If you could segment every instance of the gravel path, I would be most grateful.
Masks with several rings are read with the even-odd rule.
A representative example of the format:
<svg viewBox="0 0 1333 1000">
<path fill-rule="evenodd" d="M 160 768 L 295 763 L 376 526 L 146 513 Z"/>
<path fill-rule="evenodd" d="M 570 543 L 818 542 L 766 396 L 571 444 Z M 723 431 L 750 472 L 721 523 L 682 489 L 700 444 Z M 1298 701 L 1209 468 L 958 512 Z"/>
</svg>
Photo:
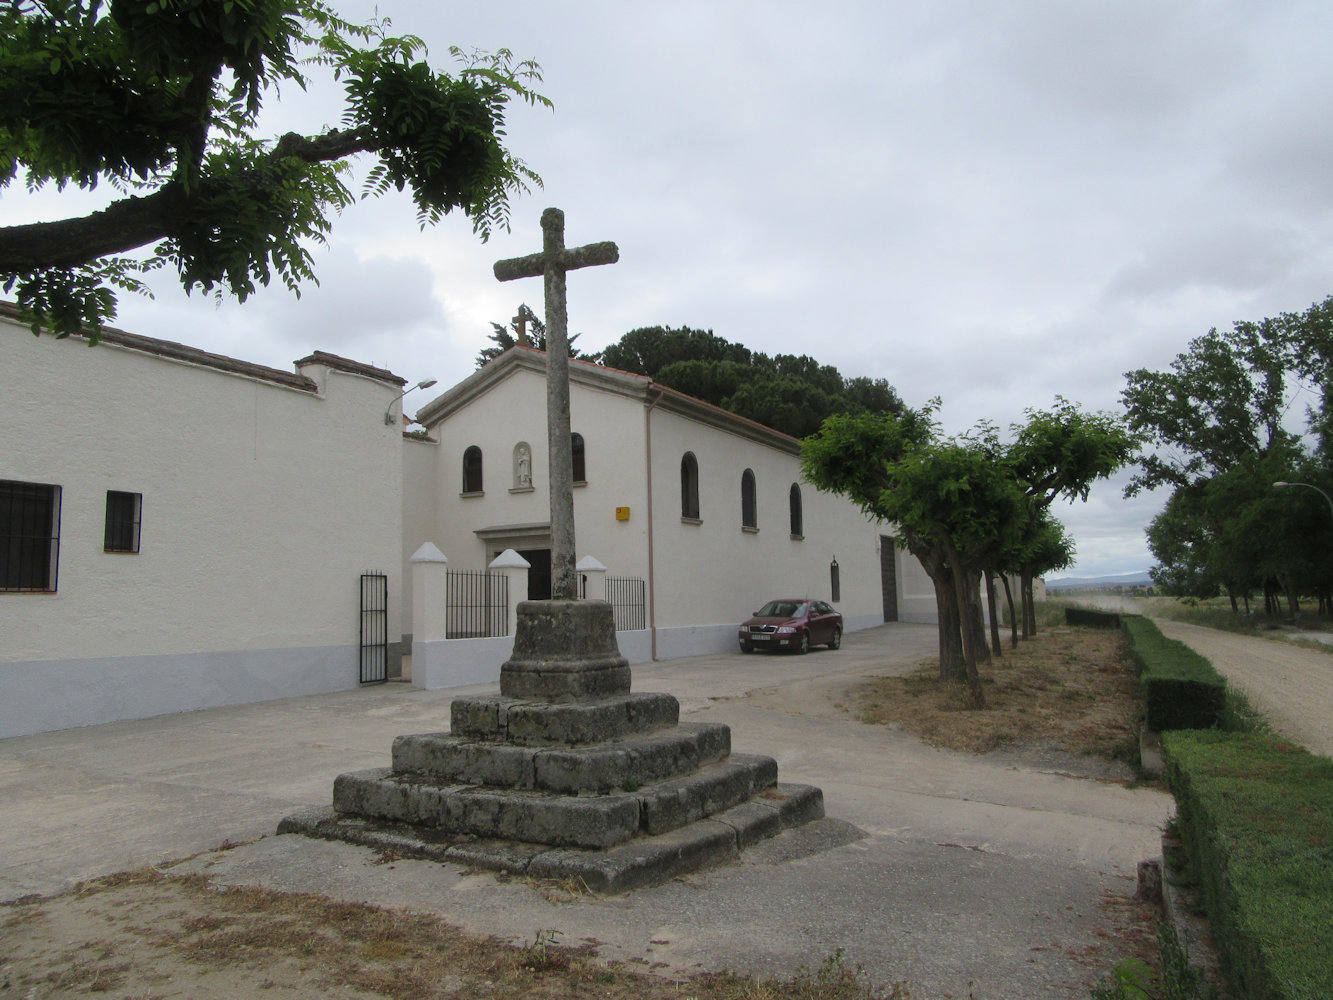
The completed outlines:
<svg viewBox="0 0 1333 1000">
<path fill-rule="evenodd" d="M 1164 635 L 1184 643 L 1206 657 L 1265 717 L 1277 732 L 1317 754 L 1333 758 L 1333 655 L 1317 650 L 1308 650 L 1285 642 L 1251 637 L 1163 619 L 1154 619 Z"/>
</svg>

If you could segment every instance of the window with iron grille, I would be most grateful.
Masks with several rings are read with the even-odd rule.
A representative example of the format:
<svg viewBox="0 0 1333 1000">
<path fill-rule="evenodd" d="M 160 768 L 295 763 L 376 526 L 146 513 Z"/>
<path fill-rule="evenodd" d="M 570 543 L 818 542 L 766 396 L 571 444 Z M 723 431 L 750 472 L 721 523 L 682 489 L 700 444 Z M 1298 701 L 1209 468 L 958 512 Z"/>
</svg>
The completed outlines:
<svg viewBox="0 0 1333 1000">
<path fill-rule="evenodd" d="M 142 494 L 117 491 L 107 491 L 104 539 L 104 550 L 108 552 L 136 553 L 140 552 L 140 533 Z"/>
<path fill-rule="evenodd" d="M 55 592 L 57 588 L 61 490 L 60 486 L 0 480 L 0 592 Z"/>
<path fill-rule="evenodd" d="M 790 534 L 793 538 L 803 538 L 803 512 L 801 491 L 798 484 L 793 483 L 789 492 Z"/>
</svg>

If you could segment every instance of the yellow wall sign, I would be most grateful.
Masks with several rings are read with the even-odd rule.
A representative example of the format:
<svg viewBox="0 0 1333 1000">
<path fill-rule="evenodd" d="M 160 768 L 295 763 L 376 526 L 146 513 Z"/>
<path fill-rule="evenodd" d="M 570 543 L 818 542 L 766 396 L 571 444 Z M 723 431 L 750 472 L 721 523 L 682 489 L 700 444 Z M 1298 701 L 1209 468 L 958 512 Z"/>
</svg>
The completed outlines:
<svg viewBox="0 0 1333 1000">
<path fill-rule="evenodd" d="M 619 521 L 627 521 L 630 517 L 630 508 L 627 506 L 620 506 L 616 508 L 616 519 Z"/>
</svg>

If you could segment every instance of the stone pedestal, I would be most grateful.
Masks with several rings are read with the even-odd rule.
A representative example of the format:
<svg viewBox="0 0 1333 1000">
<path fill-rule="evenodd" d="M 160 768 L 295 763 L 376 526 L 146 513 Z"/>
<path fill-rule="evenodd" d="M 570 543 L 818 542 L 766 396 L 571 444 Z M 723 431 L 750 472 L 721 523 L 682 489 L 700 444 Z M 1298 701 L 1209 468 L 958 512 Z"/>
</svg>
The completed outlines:
<svg viewBox="0 0 1333 1000">
<path fill-rule="evenodd" d="M 756 841 L 823 816 L 822 792 L 811 786 L 778 784 L 777 765 L 771 757 L 731 754 L 729 727 L 718 724 L 679 724 L 679 701 L 668 694 L 631 694 L 629 666 L 617 649 L 611 606 L 597 601 L 522 602 L 512 659 L 502 667 L 500 696 L 461 698 L 452 702 L 450 732 L 401 736 L 393 742 L 390 767 L 340 776 L 335 782 L 332 808 L 311 810 L 284 819 L 278 833 L 297 832 L 372 845 L 399 853 L 544 878 L 577 878 L 593 891 L 614 893 L 651 884 L 728 859 Z"/>
</svg>

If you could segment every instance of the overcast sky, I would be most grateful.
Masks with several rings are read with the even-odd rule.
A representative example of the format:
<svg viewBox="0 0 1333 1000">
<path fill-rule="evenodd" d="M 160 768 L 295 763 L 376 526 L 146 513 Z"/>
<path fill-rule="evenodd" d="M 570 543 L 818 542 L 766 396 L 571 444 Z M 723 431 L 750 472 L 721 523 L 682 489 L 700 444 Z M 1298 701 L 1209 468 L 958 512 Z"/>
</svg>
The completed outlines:
<svg viewBox="0 0 1333 1000">
<path fill-rule="evenodd" d="M 322 284 L 296 298 L 274 286 L 244 305 L 187 297 L 159 276 L 155 302 L 124 297 L 115 326 L 282 368 L 315 348 L 385 366 L 412 382 L 435 377 L 441 386 L 407 398 L 409 412 L 471 372 L 492 328 L 526 302 L 541 312 L 541 282 L 496 283 L 492 262 L 540 250 L 539 213 L 552 204 L 567 212 L 567 245 L 615 240 L 621 263 L 570 275 L 569 321 L 582 349 L 598 349 L 638 326 L 688 324 L 767 353 L 807 353 L 849 375 L 887 379 L 913 407 L 940 396 L 945 430 L 956 433 L 985 418 L 1005 427 L 1062 395 L 1088 408 L 1117 411 L 1126 370 L 1162 367 L 1208 328 L 1305 308 L 1333 292 L 1333 215 L 1328 194 L 1333 112 L 1333 6 L 1325 2 L 911 2 L 677 2 L 665 4 L 381 1 L 378 12 L 428 42 L 436 66 L 449 65 L 448 46 L 509 50 L 540 62 L 555 111 L 518 106 L 509 117 L 509 145 L 546 183 L 513 205 L 513 231 L 481 244 L 461 216 L 421 233 L 405 197 L 364 202 L 345 212 L 316 261 Z M 1143 529 L 1163 498 L 1121 499 L 1125 474 L 1095 490 L 1089 504 L 1054 508 L 1078 542 L 1077 576 L 1148 569 Z M 271 126 L 310 133 L 337 122 L 336 87 L 284 94 Z M 81 212 L 80 198 L 13 192 L 0 199 L 0 224 Z M 371 3 L 331 0 L 350 19 L 370 17 Z"/>
</svg>

